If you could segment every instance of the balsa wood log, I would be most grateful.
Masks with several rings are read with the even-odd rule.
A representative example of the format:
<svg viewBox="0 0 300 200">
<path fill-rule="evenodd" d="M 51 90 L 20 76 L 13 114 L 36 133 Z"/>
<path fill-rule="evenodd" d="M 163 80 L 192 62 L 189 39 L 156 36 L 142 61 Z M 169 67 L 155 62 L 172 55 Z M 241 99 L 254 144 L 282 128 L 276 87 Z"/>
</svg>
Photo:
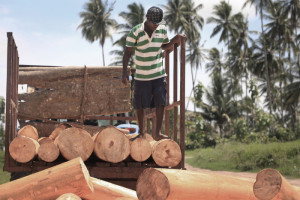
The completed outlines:
<svg viewBox="0 0 300 200">
<path fill-rule="evenodd" d="M 94 191 L 94 192 L 83 196 L 84 199 L 87 200 L 95 200 L 99 199 L 108 200 L 117 200 L 115 199 L 122 200 L 120 199 L 124 200 L 126 199 L 129 200 L 136 200 L 138 199 L 135 191 L 115 184 L 111 183 L 95 178 L 91 177 L 91 181 L 93 185 Z"/>
<path fill-rule="evenodd" d="M 79 128 L 72 127 L 62 131 L 59 135 L 55 140 L 55 144 L 57 144 L 62 155 L 65 159 L 70 160 L 77 157 L 81 157 L 83 161 L 85 161 L 89 158 L 93 151 L 94 145 L 93 139 L 92 138 L 88 132 Z"/>
<path fill-rule="evenodd" d="M 78 196 L 72 193 L 66 193 L 62 195 L 55 200 L 80 200 L 82 199 Z"/>
<path fill-rule="evenodd" d="M 177 166 L 180 162 L 182 157 L 180 148 L 178 144 L 174 141 L 170 139 L 161 139 L 163 140 L 156 141 L 154 140 L 150 142 L 150 143 L 152 147 L 152 157 L 156 164 L 162 167 L 173 167 Z"/>
<path fill-rule="evenodd" d="M 56 160 L 59 157 L 60 153 L 59 149 L 52 139 L 48 138 L 49 137 L 45 137 L 38 140 L 40 145 L 38 149 L 38 157 L 42 160 L 48 162 L 52 162 Z"/>
<path fill-rule="evenodd" d="M 127 129 L 119 128 L 115 127 L 124 134 L 130 134 L 130 131 Z"/>
<path fill-rule="evenodd" d="M 10 199 L 15 200 L 52 200 L 57 198 L 63 194 L 68 193 L 73 193 L 79 196 L 82 196 L 87 194 L 93 192 L 93 186 L 90 180 L 89 173 L 84 163 L 81 158 L 74 159 L 47 169 L 7 183 L 0 185 L 0 199 L 6 200 Z"/>
<path fill-rule="evenodd" d="M 252 191 L 253 182 L 240 179 L 229 176 L 226 176 L 209 173 L 205 173 L 194 171 L 171 169 L 161 169 L 147 168 L 142 172 L 137 181 L 136 191 L 139 200 L 192 200 L 192 199 L 199 200 L 254 200 L 256 199 Z"/>
<path fill-rule="evenodd" d="M 29 137 L 35 140 L 38 140 L 39 136 L 37 130 L 34 126 L 28 125 L 27 125 L 23 127 L 18 131 L 18 136 L 24 136 Z"/>
<path fill-rule="evenodd" d="M 113 126 L 108 126 L 96 135 L 93 136 L 94 142 L 94 152 L 97 157 L 105 161 L 116 163 L 120 162 L 124 160 L 129 156 L 130 152 L 130 143 L 128 138 L 121 132 Z"/>
<path fill-rule="evenodd" d="M 24 136 L 17 136 L 9 145 L 9 152 L 12 158 L 16 161 L 20 163 L 26 163 L 30 161 L 34 158 L 35 158 L 38 152 L 39 147 L 39 143 L 34 139 Z"/>
<path fill-rule="evenodd" d="M 133 159 L 138 162 L 142 162 L 146 160 L 150 157 L 152 153 L 152 149 L 150 143 L 147 139 L 143 138 L 138 138 L 136 139 L 130 143 L 130 155 L 132 158 Z"/>
<path fill-rule="evenodd" d="M 52 132 L 49 136 L 50 139 L 55 140 L 56 137 L 64 130 L 71 127 L 70 125 L 66 124 L 59 124 Z"/>
<path fill-rule="evenodd" d="M 257 174 L 256 178 L 256 182 L 255 182 L 253 187 L 253 191 L 256 197 L 260 200 L 300 200 L 300 194 L 296 192 L 296 191 L 285 179 L 277 170 L 273 169 L 264 169 Z"/>
</svg>

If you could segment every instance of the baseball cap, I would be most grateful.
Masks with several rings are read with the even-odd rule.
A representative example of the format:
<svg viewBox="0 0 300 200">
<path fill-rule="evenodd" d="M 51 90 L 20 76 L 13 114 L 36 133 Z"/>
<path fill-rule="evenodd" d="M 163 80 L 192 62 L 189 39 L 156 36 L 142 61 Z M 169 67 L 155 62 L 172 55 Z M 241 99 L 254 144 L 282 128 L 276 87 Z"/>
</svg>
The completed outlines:
<svg viewBox="0 0 300 200">
<path fill-rule="evenodd" d="M 165 21 L 163 19 L 163 13 L 162 9 L 159 8 L 155 6 L 154 6 L 150 8 L 149 8 L 146 15 L 147 19 L 149 20 L 153 23 L 158 25 L 163 24 L 165 24 Z"/>
</svg>

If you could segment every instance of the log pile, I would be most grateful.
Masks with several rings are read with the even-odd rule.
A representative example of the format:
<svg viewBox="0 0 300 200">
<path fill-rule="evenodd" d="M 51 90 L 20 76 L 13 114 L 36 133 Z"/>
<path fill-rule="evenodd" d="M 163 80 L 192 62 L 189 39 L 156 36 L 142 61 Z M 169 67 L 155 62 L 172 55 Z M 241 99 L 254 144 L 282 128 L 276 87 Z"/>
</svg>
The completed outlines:
<svg viewBox="0 0 300 200">
<path fill-rule="evenodd" d="M 122 67 L 113 66 L 109 67 L 52 67 L 42 66 L 33 67 L 35 66 L 19 67 L 19 84 L 26 84 L 34 89 L 32 93 L 18 94 L 19 101 L 18 110 L 19 117 L 30 119 L 80 119 L 90 115 L 108 115 L 120 113 L 124 113 L 130 111 L 130 85 L 126 86 L 120 83 L 120 79 L 118 79 L 122 74 Z"/>
<path fill-rule="evenodd" d="M 27 163 L 37 157 L 39 159 L 46 162 L 53 162 L 61 155 L 66 160 L 70 160 L 79 157 L 84 161 L 88 160 L 93 153 L 100 160 L 110 163 L 119 163 L 127 159 L 131 159 L 137 162 L 144 162 L 151 158 L 152 158 L 157 165 L 161 167 L 177 167 L 181 160 L 181 153 L 179 145 L 171 139 L 166 139 L 158 141 L 153 140 L 152 136 L 147 133 L 145 138 L 138 138 L 132 141 L 130 140 L 137 135 L 129 134 L 127 130 L 121 130 L 113 126 L 106 127 L 95 133 L 95 129 L 90 133 L 82 128 L 73 124 L 60 124 L 55 127 L 48 136 L 38 138 L 40 137 L 35 126 L 27 125 L 20 129 L 18 136 L 11 143 L 9 147 L 10 154 L 15 161 L 22 163 Z"/>
</svg>

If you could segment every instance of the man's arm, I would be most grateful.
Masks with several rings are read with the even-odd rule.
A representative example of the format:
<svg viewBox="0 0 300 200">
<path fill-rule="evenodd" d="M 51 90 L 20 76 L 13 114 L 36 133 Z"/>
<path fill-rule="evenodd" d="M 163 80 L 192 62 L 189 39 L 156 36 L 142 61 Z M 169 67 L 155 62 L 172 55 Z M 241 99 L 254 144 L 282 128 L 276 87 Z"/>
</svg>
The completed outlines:
<svg viewBox="0 0 300 200">
<path fill-rule="evenodd" d="M 181 36 L 182 37 L 184 37 L 186 41 L 186 38 L 187 40 L 186 35 L 182 34 L 178 34 L 180 35 L 177 35 L 173 38 L 169 41 L 171 42 L 162 45 L 162 50 L 172 50 L 175 43 L 180 43 Z"/>
<path fill-rule="evenodd" d="M 127 85 L 129 80 L 127 72 L 128 63 L 131 56 L 132 48 L 134 47 L 126 47 L 123 55 L 123 66 L 122 81 L 123 84 Z"/>
</svg>

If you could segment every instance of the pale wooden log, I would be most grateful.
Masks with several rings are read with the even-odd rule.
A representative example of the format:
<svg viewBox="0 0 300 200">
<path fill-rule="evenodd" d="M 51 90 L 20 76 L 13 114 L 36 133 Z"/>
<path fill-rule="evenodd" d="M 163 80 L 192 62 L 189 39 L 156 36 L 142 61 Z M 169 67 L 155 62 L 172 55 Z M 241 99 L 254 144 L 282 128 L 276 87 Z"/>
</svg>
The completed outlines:
<svg viewBox="0 0 300 200">
<path fill-rule="evenodd" d="M 130 134 L 130 131 L 127 129 L 119 128 L 115 127 L 124 134 Z"/>
<path fill-rule="evenodd" d="M 163 140 L 156 141 L 154 140 L 150 142 L 150 143 L 152 147 L 152 157 L 156 164 L 162 167 L 173 167 L 177 166 L 180 162 L 182 157 L 181 151 L 179 145 L 174 141 L 170 139 L 161 139 Z"/>
<path fill-rule="evenodd" d="M 129 139 L 131 139 L 139 135 L 138 133 L 133 133 L 135 134 L 125 134 L 125 136 Z"/>
<path fill-rule="evenodd" d="M 130 143 L 130 155 L 132 158 L 133 159 L 138 162 L 142 162 L 146 160 L 150 157 L 152 153 L 152 149 L 150 144 L 148 140 L 144 138 L 138 138 L 136 139 Z"/>
<path fill-rule="evenodd" d="M 145 135 L 147 140 L 150 142 L 154 140 L 152 136 L 150 134 L 146 133 Z"/>
<path fill-rule="evenodd" d="M 227 176 L 209 173 L 203 173 L 195 171 L 180 170 L 174 169 L 159 169 L 149 168 L 144 170 L 142 174 L 138 178 L 136 191 L 139 200 L 163 200 L 167 199 L 172 200 L 188 200 L 192 199 L 203 200 L 254 200 L 256 199 L 252 191 L 253 182 L 240 179 L 229 176 Z"/>
<path fill-rule="evenodd" d="M 78 196 L 72 193 L 66 193 L 62 195 L 55 200 L 80 200 L 82 199 Z"/>
<path fill-rule="evenodd" d="M 34 158 L 36 157 L 38 151 L 39 145 L 39 143 L 34 139 L 24 136 L 17 136 L 9 145 L 9 152 L 12 158 L 16 161 L 20 163 L 26 163 L 30 161 Z"/>
<path fill-rule="evenodd" d="M 50 139 L 55 140 L 56 137 L 64 130 L 71 127 L 70 125 L 66 124 L 59 124 L 51 133 L 49 136 Z"/>
<path fill-rule="evenodd" d="M 34 126 L 28 125 L 27 125 L 23 127 L 18 131 L 18 136 L 24 136 L 29 137 L 35 140 L 38 140 L 39 136 L 37 130 Z"/>
<path fill-rule="evenodd" d="M 82 196 L 85 200 L 94 200 L 98 199 L 112 200 L 126 200 L 124 199 L 131 200 L 136 200 L 138 199 L 135 191 L 118 185 L 111 183 L 95 178 L 91 177 L 91 181 L 93 185 L 94 189 L 94 192 L 86 195 Z"/>
<path fill-rule="evenodd" d="M 113 126 L 108 126 L 96 135 L 93 137 L 94 141 L 94 152 L 97 157 L 105 161 L 116 163 L 120 162 L 124 160 L 129 156 L 130 152 L 130 143 L 128 138 L 121 132 Z"/>
<path fill-rule="evenodd" d="M 61 195 L 65 193 L 73 193 L 80 196 L 93 192 L 93 186 L 89 178 L 90 178 L 89 173 L 84 163 L 81 158 L 77 158 L 72 160 L 36 173 L 27 176 L 14 181 L 10 182 L 0 185 L 0 199 L 25 200 L 52 200 L 57 198 Z"/>
<path fill-rule="evenodd" d="M 45 137 L 38 140 L 40 145 L 38 149 L 38 157 L 42 160 L 48 162 L 52 162 L 56 160 L 59 156 L 60 152 L 59 149 L 52 139 L 48 138 L 49 137 Z"/>
<path fill-rule="evenodd" d="M 300 200 L 300 195 L 286 180 L 277 170 L 273 169 L 264 169 L 257 174 L 256 178 L 256 182 L 255 182 L 253 187 L 253 191 L 256 197 L 260 200 L 285 200 L 283 199 L 290 200 Z"/>
<path fill-rule="evenodd" d="M 93 139 L 92 138 L 90 134 L 84 130 L 79 128 L 72 127 L 62 131 L 57 138 L 56 138 L 54 143 L 57 144 L 61 153 L 65 159 L 70 160 L 77 157 L 81 157 L 83 161 L 85 161 L 89 158 L 93 151 L 94 145 Z"/>
</svg>

